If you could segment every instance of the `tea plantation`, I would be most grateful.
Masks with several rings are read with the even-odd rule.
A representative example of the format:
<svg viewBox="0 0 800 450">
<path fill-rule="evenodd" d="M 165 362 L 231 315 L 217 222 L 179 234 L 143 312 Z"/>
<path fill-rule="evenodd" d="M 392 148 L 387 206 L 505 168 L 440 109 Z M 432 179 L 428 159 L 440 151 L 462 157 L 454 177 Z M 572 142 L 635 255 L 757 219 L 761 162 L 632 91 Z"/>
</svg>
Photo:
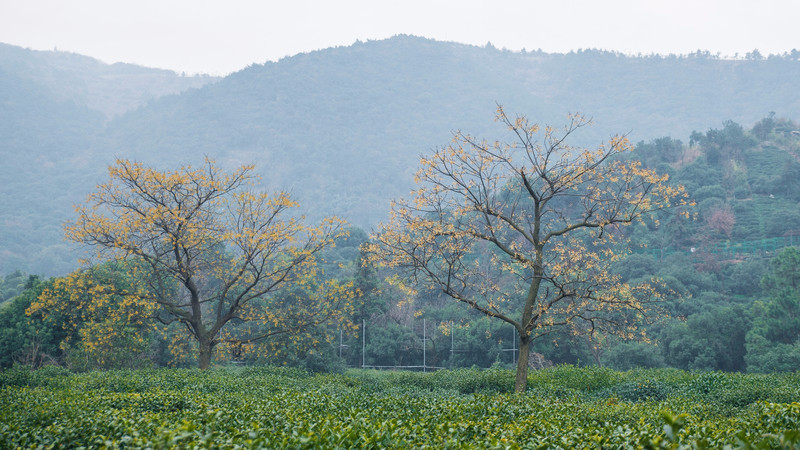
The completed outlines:
<svg viewBox="0 0 800 450">
<path fill-rule="evenodd" d="M 616 372 L 609 369 L 562 366 L 530 373 L 528 393 L 521 395 L 512 394 L 514 372 L 502 370 L 460 370 L 431 373 L 352 371 L 340 375 L 312 374 L 294 369 L 261 367 L 208 370 L 176 369 L 74 373 L 53 367 L 34 371 L 16 368 L 0 373 L 0 448 L 364 448 L 401 447 L 426 448 L 715 448 L 730 447 L 793 448 L 800 445 L 800 374 L 746 375 L 715 372 L 693 373 L 669 369 Z"/>
</svg>

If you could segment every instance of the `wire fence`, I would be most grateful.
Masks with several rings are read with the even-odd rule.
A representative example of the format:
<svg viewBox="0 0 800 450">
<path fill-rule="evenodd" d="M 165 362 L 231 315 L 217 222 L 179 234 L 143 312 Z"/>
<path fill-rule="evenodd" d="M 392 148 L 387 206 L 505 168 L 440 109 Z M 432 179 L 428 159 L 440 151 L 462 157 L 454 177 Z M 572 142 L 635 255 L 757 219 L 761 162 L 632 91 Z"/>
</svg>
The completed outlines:
<svg viewBox="0 0 800 450">
<path fill-rule="evenodd" d="M 371 325 L 363 319 L 358 334 L 359 348 L 353 349 L 353 339 L 345 339 L 344 333 L 340 331 L 338 350 L 340 357 L 348 361 L 350 367 L 355 367 L 379 370 L 407 370 L 424 372 L 468 366 L 489 367 L 501 358 L 507 363 L 515 365 L 518 357 L 516 330 L 512 327 L 502 327 L 502 337 L 498 336 L 498 328 L 492 336 L 487 336 L 483 342 L 479 342 L 479 348 L 469 348 L 471 344 L 475 344 L 475 339 L 467 339 L 466 333 L 459 333 L 460 328 L 451 322 L 444 322 L 449 330 L 445 335 L 440 322 L 421 319 L 421 330 L 413 325 L 404 328 L 415 334 L 414 346 L 389 355 L 370 345 L 371 329 L 380 329 L 378 325 Z M 381 360 L 394 359 L 395 362 L 376 364 L 371 362 L 376 358 Z M 449 347 L 443 345 L 446 340 Z"/>
<path fill-rule="evenodd" d="M 348 366 L 379 370 L 392 370 L 431 371 L 461 367 L 488 367 L 499 362 L 515 366 L 519 355 L 516 329 L 506 324 L 492 327 L 490 331 L 479 330 L 487 335 L 485 339 L 475 336 L 476 330 L 471 331 L 471 335 L 453 322 L 420 319 L 400 327 L 414 336 L 407 340 L 405 348 L 391 352 L 385 350 L 389 345 L 385 341 L 394 337 L 409 338 L 400 331 L 393 335 L 387 333 L 384 325 L 362 321 L 357 334 L 357 343 L 353 336 L 345 337 L 344 333 L 340 332 L 338 350 L 338 356 L 346 361 Z M 734 242 L 724 242 L 708 246 L 678 250 L 674 248 L 658 249 L 646 249 L 635 253 L 653 255 L 657 260 L 674 253 L 690 253 L 700 260 L 704 254 L 712 254 L 735 259 L 740 256 L 751 255 L 769 256 L 786 247 L 800 246 L 800 236 L 785 236 L 758 240 Z M 443 326 L 450 329 L 448 333 L 443 332 Z"/>
<path fill-rule="evenodd" d="M 796 246 L 800 246 L 800 236 L 793 235 L 756 240 L 732 242 L 728 241 L 709 245 L 679 249 L 672 247 L 668 247 L 659 249 L 647 248 L 634 251 L 637 254 L 646 254 L 660 260 L 674 253 L 689 253 L 694 255 L 709 254 L 724 256 L 730 256 L 733 260 L 738 256 L 755 255 L 768 256 L 784 248 Z"/>
</svg>

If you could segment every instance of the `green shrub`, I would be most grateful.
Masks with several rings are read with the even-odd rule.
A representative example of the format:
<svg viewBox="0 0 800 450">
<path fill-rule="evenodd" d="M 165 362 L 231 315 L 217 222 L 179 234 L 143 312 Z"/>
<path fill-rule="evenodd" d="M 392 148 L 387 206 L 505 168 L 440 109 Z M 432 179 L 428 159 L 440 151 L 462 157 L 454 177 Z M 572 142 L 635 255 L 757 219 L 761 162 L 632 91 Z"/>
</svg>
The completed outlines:
<svg viewBox="0 0 800 450">
<path fill-rule="evenodd" d="M 670 391 L 669 387 L 664 384 L 657 381 L 649 380 L 643 381 L 621 383 L 610 390 L 615 396 L 622 400 L 636 402 L 646 400 L 661 401 L 666 400 Z"/>
<path fill-rule="evenodd" d="M 315 448 L 370 447 L 583 448 L 587 446 L 605 448 L 721 448 L 727 446 L 793 447 L 800 442 L 795 432 L 800 426 L 800 402 L 798 374 L 751 375 L 716 372 L 693 373 L 672 369 L 638 369 L 620 373 L 609 369 L 560 366 L 530 373 L 530 391 L 521 395 L 513 393 L 514 371 L 466 369 L 431 373 L 351 370 L 344 374 L 318 374 L 274 367 L 209 370 L 180 369 L 113 371 L 70 374 L 60 369 L 33 371 L 18 367 L 0 374 L 0 441 L 4 448 L 58 447 L 153 448 Z"/>
</svg>

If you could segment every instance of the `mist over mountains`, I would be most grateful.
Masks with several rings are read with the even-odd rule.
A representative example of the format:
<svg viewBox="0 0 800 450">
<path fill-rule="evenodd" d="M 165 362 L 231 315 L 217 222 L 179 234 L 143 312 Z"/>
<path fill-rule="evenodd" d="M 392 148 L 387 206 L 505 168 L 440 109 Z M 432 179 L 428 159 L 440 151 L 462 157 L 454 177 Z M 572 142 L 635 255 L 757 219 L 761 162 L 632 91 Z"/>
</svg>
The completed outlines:
<svg viewBox="0 0 800 450">
<path fill-rule="evenodd" d="M 389 199 L 408 194 L 420 154 L 447 143 L 454 129 L 495 140 L 503 131 L 491 120 L 497 104 L 541 123 L 562 125 L 568 112 L 580 112 L 593 117 L 597 125 L 577 136 L 577 144 L 595 146 L 614 134 L 628 133 L 634 142 L 668 136 L 686 141 L 693 130 L 704 131 L 730 120 L 749 126 L 774 111 L 777 117 L 800 118 L 800 97 L 797 93 L 800 65 L 797 54 L 724 61 L 704 52 L 682 56 L 628 56 L 594 49 L 564 54 L 504 51 L 491 46 L 477 47 L 401 35 L 387 40 L 363 42 L 289 57 L 277 62 L 253 65 L 223 78 L 181 76 L 172 72 L 122 64 L 108 65 L 84 56 L 55 52 L 36 52 L 0 43 L 0 273 L 18 270 L 49 275 L 65 273 L 76 266 L 77 251 L 62 240 L 61 224 L 72 216 L 72 205 L 81 202 L 96 184 L 106 180 L 105 168 L 117 157 L 135 159 L 163 169 L 201 164 L 205 155 L 228 167 L 254 162 L 267 188 L 289 190 L 310 218 L 336 214 L 367 230 L 387 216 Z"/>
</svg>

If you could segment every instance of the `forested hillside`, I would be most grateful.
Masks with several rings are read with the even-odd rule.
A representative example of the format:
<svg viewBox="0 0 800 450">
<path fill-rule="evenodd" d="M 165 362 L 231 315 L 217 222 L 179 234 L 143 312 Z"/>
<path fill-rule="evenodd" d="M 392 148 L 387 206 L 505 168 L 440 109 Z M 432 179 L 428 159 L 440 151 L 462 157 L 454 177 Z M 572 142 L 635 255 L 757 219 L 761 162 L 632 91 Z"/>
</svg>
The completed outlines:
<svg viewBox="0 0 800 450">
<path fill-rule="evenodd" d="M 63 231 L 61 225 L 71 214 L 73 205 L 79 202 L 103 175 L 108 162 L 94 158 L 96 148 L 108 148 L 104 135 L 106 123 L 114 117 L 144 105 L 158 97 L 200 87 L 217 79 L 212 77 L 184 77 L 170 71 L 145 68 L 127 64 L 109 65 L 88 57 L 70 53 L 34 51 L 0 43 L 0 176 L 2 187 L 0 195 L 0 273 L 6 274 L 18 270 L 45 274 L 64 273 L 74 266 L 77 255 L 62 243 Z"/>
<path fill-rule="evenodd" d="M 386 218 L 389 199 L 408 194 L 419 155 L 448 142 L 454 129 L 489 137 L 496 103 L 543 123 L 562 124 L 567 113 L 579 111 L 595 118 L 596 126 L 578 136 L 579 144 L 596 145 L 615 133 L 628 133 L 635 142 L 668 136 L 688 142 L 691 132 L 718 128 L 729 119 L 748 127 L 774 110 L 776 118 L 800 117 L 800 100 L 795 94 L 800 68 L 796 53 L 762 58 L 756 54 L 742 60 L 724 60 L 707 53 L 678 56 L 629 56 L 596 50 L 551 55 L 540 51 L 510 52 L 490 46 L 476 47 L 399 35 L 385 41 L 372 41 L 288 57 L 278 62 L 252 65 L 219 81 L 178 94 L 141 102 L 209 80 L 172 77 L 157 71 L 146 76 L 127 66 L 100 66 L 102 75 L 80 78 L 75 71 L 51 70 L 27 71 L 46 54 L 3 47 L 0 90 L 9 94 L 0 112 L 3 118 L 0 139 L 3 220 L 0 224 L 0 272 L 64 273 L 75 267 L 76 253 L 61 241 L 61 223 L 70 218 L 72 205 L 81 202 L 116 156 L 135 159 L 163 168 L 200 163 L 206 155 L 229 167 L 252 161 L 268 187 L 289 189 L 309 217 L 336 214 L 367 230 Z M 57 53 L 58 57 L 76 66 L 82 57 Z M 140 105 L 108 121 L 115 112 Z M 146 90 L 154 84 L 162 88 Z"/>
</svg>

